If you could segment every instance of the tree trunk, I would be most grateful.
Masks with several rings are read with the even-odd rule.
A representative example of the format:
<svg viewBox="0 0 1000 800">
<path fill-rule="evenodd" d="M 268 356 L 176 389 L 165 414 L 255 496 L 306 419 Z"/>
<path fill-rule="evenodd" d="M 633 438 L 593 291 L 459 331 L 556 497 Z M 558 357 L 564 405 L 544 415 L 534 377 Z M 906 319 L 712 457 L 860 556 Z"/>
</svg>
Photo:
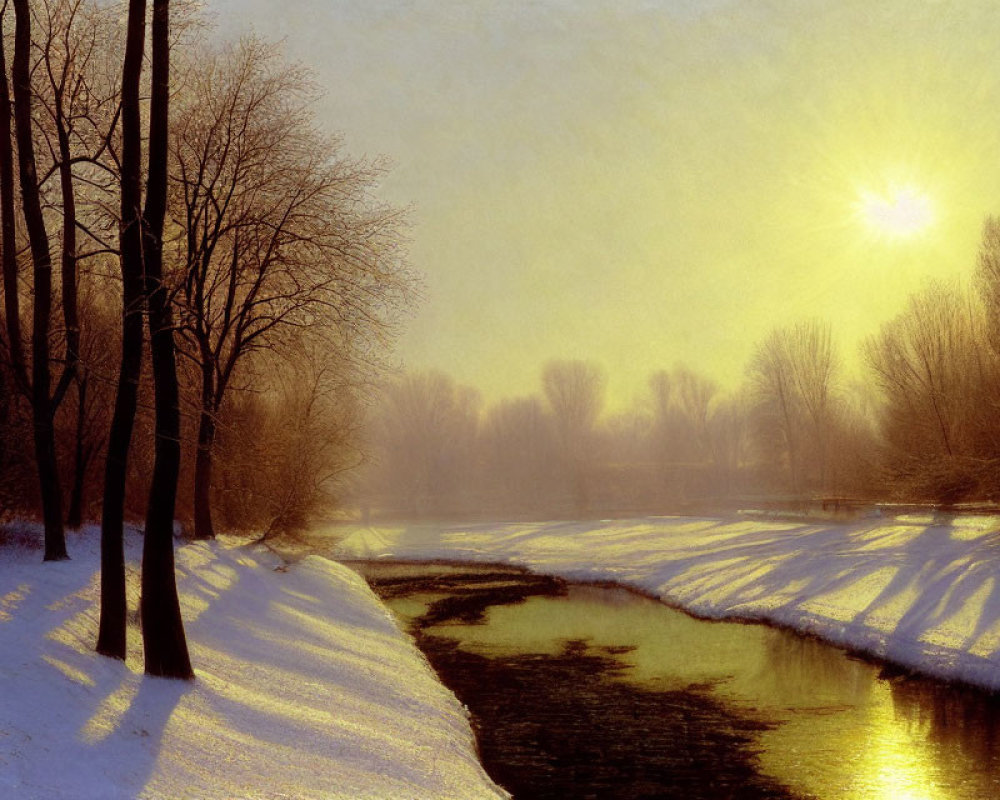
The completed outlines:
<svg viewBox="0 0 1000 800">
<path fill-rule="evenodd" d="M 9 352 L 15 380 L 19 389 L 26 392 L 28 382 L 25 368 L 20 320 L 16 232 L 12 136 L 10 91 L 7 76 L 4 38 L 0 35 L 0 236 L 2 240 L 2 254 L 5 322 L 7 332 Z"/>
<path fill-rule="evenodd" d="M 33 430 L 45 532 L 45 561 L 67 559 L 62 512 L 62 499 L 55 450 L 49 355 L 49 337 L 52 300 L 52 264 L 37 180 L 32 127 L 30 68 L 30 12 L 28 0 L 14 0 L 15 16 L 15 45 L 12 72 L 14 99 L 14 117 L 22 198 L 22 208 L 32 257 L 34 301 L 33 308 L 31 401 L 33 417 Z"/>
<path fill-rule="evenodd" d="M 86 455 L 84 441 L 86 422 L 86 400 L 89 381 L 89 377 L 85 373 L 77 375 L 77 412 L 75 436 L 73 479 L 72 483 L 69 508 L 67 515 L 67 527 L 73 530 L 79 529 L 83 521 L 83 517 L 85 474 L 89 459 Z"/>
<path fill-rule="evenodd" d="M 123 529 L 128 459 L 137 405 L 143 343 L 143 322 L 141 310 L 141 276 L 125 275 L 123 255 L 123 274 L 124 296 L 122 327 L 122 354 L 114 409 L 107 447 L 101 530 L 101 604 L 97 653 L 124 660 L 126 653 L 126 591 Z"/>
<path fill-rule="evenodd" d="M 66 334 L 65 367 L 55 394 L 54 405 L 58 405 L 72 381 L 76 383 L 78 404 L 73 476 L 69 510 L 67 514 L 67 528 L 78 529 L 82 523 L 83 451 L 82 437 L 85 420 L 85 409 L 86 385 L 80 374 L 80 327 L 78 306 L 76 227 L 77 215 L 71 163 L 69 136 L 63 121 L 62 98 L 58 103 L 57 129 L 59 153 L 60 190 L 63 203 L 63 225 L 61 271 L 62 303 Z"/>
<path fill-rule="evenodd" d="M 62 515 L 62 497 L 57 465 L 52 419 L 47 403 L 41 403 L 41 411 L 34 414 L 33 430 L 35 450 L 39 480 L 43 489 L 41 497 L 44 523 L 44 561 L 68 560 L 66 548 Z M 38 392 L 34 396 L 38 403 Z M 45 385 L 46 394 L 49 388 Z"/>
<path fill-rule="evenodd" d="M 5 327 L 8 337 L 8 353 L 13 370 L 15 384 L 21 387 L 26 383 L 21 345 L 17 278 L 16 231 L 14 204 L 13 151 L 11 136 L 11 108 L 9 86 L 7 79 L 6 56 L 2 22 L 5 15 L 0 12 L 0 264 L 4 294 Z M 0 387 L 2 391 L 2 422 L 5 436 L 10 410 L 10 387 L 4 382 Z"/>
<path fill-rule="evenodd" d="M 169 81 L 169 0 L 154 0 L 152 31 L 152 86 L 149 123 L 149 160 L 143 238 L 151 354 L 153 371 L 156 427 L 155 456 L 146 521 L 142 567 L 142 596 L 141 609 L 146 673 L 150 675 L 187 679 L 193 678 L 175 580 L 173 541 L 173 524 L 180 463 L 180 428 L 179 395 L 171 305 L 162 278 L 162 236 L 166 209 Z"/>
<path fill-rule="evenodd" d="M 140 220 L 141 188 L 141 144 L 139 92 L 145 33 L 145 0 L 130 0 L 122 78 L 121 120 L 122 124 L 120 262 L 123 285 L 122 342 L 120 370 L 106 458 L 102 516 L 101 549 L 101 606 L 97 652 L 124 660 L 126 653 L 126 591 L 124 557 L 123 525 L 128 459 L 136 411 L 142 358 L 144 293 Z"/>
<path fill-rule="evenodd" d="M 156 286 L 148 296 L 150 336 L 156 415 L 155 459 L 147 509 L 142 566 L 142 601 L 141 606 L 146 674 L 187 679 L 193 677 L 179 605 L 174 572 L 173 523 L 180 463 L 180 436 L 179 397 L 171 314 L 165 289 L 151 269 L 147 270 Z M 147 268 L 152 260 L 147 238 Z"/>
<path fill-rule="evenodd" d="M 65 357 L 63 370 L 53 396 L 52 407 L 53 416 L 70 385 L 78 378 L 80 342 L 81 335 L 78 308 L 77 254 L 76 240 L 77 216 L 71 161 L 72 157 L 68 133 L 63 120 L 62 98 L 58 98 L 56 106 L 58 110 L 56 122 L 59 156 L 60 189 L 63 206 L 63 224 L 61 266 L 61 283 L 62 305 L 65 330 Z"/>
<path fill-rule="evenodd" d="M 195 539 L 210 539 L 215 538 L 210 499 L 213 459 L 213 450 L 216 427 L 214 414 L 211 409 L 211 399 L 206 405 L 206 400 L 203 396 L 199 425 L 194 481 L 194 505 Z"/>
</svg>

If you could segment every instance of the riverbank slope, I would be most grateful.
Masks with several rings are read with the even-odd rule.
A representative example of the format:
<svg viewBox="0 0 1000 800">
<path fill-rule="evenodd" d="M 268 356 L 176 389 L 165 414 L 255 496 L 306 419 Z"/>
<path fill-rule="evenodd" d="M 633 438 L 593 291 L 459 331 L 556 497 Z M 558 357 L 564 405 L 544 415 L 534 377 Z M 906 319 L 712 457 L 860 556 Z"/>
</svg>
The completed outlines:
<svg viewBox="0 0 1000 800">
<path fill-rule="evenodd" d="M 128 661 L 124 664 L 94 654 L 98 615 L 98 532 L 92 529 L 70 537 L 71 562 L 41 563 L 41 551 L 8 546 L 0 549 L 0 796 L 27 800 L 108 798 L 351 798 L 498 798 L 507 796 L 493 785 L 479 765 L 466 711 L 440 683 L 410 639 L 402 633 L 362 579 L 347 568 L 314 555 L 286 568 L 274 555 L 220 542 L 187 544 L 177 549 L 178 582 L 196 680 L 190 683 L 143 677 L 139 630 L 130 623 Z M 128 536 L 129 590 L 137 588 L 140 538 Z M 129 605 L 134 611 L 138 598 L 130 591 Z"/>
</svg>

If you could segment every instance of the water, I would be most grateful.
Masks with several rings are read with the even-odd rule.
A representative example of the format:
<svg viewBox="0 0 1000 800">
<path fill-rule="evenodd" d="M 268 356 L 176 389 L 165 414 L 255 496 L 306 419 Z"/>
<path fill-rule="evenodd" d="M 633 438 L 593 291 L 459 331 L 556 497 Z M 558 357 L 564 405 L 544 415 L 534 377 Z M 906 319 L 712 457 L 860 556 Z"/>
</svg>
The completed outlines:
<svg viewBox="0 0 1000 800">
<path fill-rule="evenodd" d="M 624 589 L 606 586 L 574 585 L 505 568 L 375 564 L 362 568 L 372 584 L 410 629 L 444 681 L 471 710 L 483 763 L 495 780 L 520 798 L 820 798 L 832 800 L 944 800 L 1000 797 L 1000 702 L 995 695 L 910 675 L 855 657 L 820 641 L 762 625 L 702 621 Z"/>
</svg>

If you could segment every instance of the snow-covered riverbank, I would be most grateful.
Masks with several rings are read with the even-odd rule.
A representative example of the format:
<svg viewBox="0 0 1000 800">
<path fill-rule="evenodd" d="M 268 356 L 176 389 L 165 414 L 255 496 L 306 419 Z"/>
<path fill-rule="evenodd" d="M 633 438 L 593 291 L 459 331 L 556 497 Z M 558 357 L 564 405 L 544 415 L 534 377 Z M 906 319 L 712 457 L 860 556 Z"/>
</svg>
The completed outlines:
<svg viewBox="0 0 1000 800">
<path fill-rule="evenodd" d="M 97 629 L 97 533 L 92 530 L 69 539 L 72 562 L 42 564 L 40 551 L 0 548 L 0 797 L 27 800 L 38 798 L 351 798 L 503 798 L 479 765 L 467 716 L 453 695 L 441 685 L 409 638 L 402 634 L 364 582 L 349 569 L 313 555 L 286 569 L 272 555 L 214 543 L 187 544 L 178 549 L 178 581 L 197 680 L 190 683 L 145 678 L 141 672 L 140 632 L 131 627 L 128 664 L 99 657 L 92 651 Z M 138 539 L 130 536 L 129 551 L 134 571 Z"/>
<path fill-rule="evenodd" d="M 523 523 L 500 525 L 411 525 L 330 530 L 330 541 L 339 540 L 334 551 L 346 558 L 442 559 L 509 562 L 540 572 L 581 580 L 610 580 L 636 587 L 704 617 L 768 620 L 935 675 L 1000 690 L 1000 519 L 989 517 L 950 517 L 929 515 L 869 520 L 848 524 L 786 522 L 755 519 L 654 518 L 628 521 Z"/>
</svg>

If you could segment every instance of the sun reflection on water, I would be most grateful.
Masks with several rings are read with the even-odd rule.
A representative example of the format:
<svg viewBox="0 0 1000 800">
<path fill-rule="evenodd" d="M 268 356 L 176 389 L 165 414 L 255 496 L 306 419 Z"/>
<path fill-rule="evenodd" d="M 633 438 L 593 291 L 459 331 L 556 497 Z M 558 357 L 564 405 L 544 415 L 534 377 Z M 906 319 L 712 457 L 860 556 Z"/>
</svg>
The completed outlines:
<svg viewBox="0 0 1000 800">
<path fill-rule="evenodd" d="M 450 625 L 431 629 L 434 634 L 456 638 L 462 648 L 489 655 L 522 652 L 555 653 L 566 640 L 584 640 L 592 648 L 632 648 L 615 656 L 629 667 L 622 674 L 623 680 L 666 689 L 699 685 L 735 710 L 773 724 L 758 734 L 760 769 L 797 792 L 826 800 L 970 800 L 994 795 L 995 781 L 1000 781 L 995 714 L 975 697 L 964 697 L 960 690 L 932 682 L 882 676 L 878 665 L 858 660 L 820 642 L 763 626 L 698 621 L 653 601 L 619 590 L 572 588 L 568 597 L 534 597 L 521 604 L 489 607 L 486 626 Z M 412 615 L 427 598 L 421 597 L 406 610 Z"/>
</svg>

